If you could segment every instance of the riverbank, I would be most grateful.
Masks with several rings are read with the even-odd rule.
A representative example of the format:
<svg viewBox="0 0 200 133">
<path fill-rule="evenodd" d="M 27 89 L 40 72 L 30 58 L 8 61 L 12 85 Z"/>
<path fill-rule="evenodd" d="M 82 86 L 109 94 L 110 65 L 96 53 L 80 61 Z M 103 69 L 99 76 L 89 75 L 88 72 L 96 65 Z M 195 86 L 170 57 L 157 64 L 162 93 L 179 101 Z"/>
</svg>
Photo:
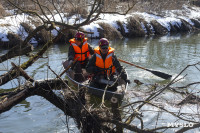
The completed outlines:
<svg viewBox="0 0 200 133">
<path fill-rule="evenodd" d="M 168 10 L 164 11 L 160 14 L 152 14 L 145 12 L 136 12 L 129 14 L 125 15 L 113 14 L 101 14 L 99 19 L 93 22 L 88 25 L 83 26 L 82 29 L 87 32 L 92 32 L 92 34 L 87 34 L 87 38 L 100 38 L 105 37 L 109 39 L 120 39 L 126 37 L 130 38 L 157 35 L 161 35 L 181 33 L 195 32 L 195 31 L 199 32 L 200 26 L 200 7 L 191 6 L 183 5 L 182 10 Z M 28 35 L 30 33 L 41 23 L 37 18 L 34 18 L 25 14 L 16 15 L 5 17 L 0 20 L 0 46 L 12 47 L 16 43 L 15 39 L 19 40 L 20 39 L 24 40 Z M 48 17 L 53 20 L 54 19 L 60 22 L 64 21 L 64 23 L 71 24 L 84 21 L 85 20 L 79 16 L 81 15 L 74 15 L 66 17 L 66 14 L 57 14 L 52 17 L 50 14 Z M 31 39 L 30 43 L 35 44 L 44 44 L 48 39 L 50 33 L 46 31 L 42 31 L 37 33 L 37 35 Z M 72 30 L 68 30 L 63 33 L 64 35 L 57 42 L 68 42 L 68 39 L 72 38 L 76 31 Z M 58 32 L 57 30 L 61 30 L 61 27 L 55 27 L 58 29 L 51 31 L 52 36 L 57 36 Z"/>
</svg>

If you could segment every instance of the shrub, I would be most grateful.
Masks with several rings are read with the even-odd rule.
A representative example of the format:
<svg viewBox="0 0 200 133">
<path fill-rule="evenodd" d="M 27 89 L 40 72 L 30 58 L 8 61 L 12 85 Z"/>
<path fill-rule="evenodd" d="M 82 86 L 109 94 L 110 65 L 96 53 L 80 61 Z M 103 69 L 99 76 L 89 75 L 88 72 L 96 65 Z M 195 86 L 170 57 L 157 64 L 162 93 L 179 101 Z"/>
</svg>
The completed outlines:
<svg viewBox="0 0 200 133">
<path fill-rule="evenodd" d="M 136 19 L 133 17 L 129 17 L 128 20 L 127 28 L 129 31 L 129 35 L 128 33 L 129 37 L 140 37 L 145 36 L 145 32 L 142 27 L 140 22 Z"/>
<path fill-rule="evenodd" d="M 168 33 L 167 29 L 164 27 L 159 23 L 155 20 L 153 20 L 152 19 L 151 24 L 153 27 L 155 31 L 155 34 L 160 35 L 164 35 Z"/>
<path fill-rule="evenodd" d="M 23 22 L 24 23 L 20 23 L 21 26 L 24 27 L 25 31 L 28 33 L 33 32 L 33 28 L 28 24 Z"/>
<path fill-rule="evenodd" d="M 1 3 L 0 5 L 0 18 L 6 17 L 5 16 L 6 12 L 5 11 Z"/>
<path fill-rule="evenodd" d="M 102 28 L 103 29 L 98 29 L 100 36 L 100 38 L 117 39 L 119 39 L 123 38 L 123 37 L 120 32 L 109 24 L 105 23 L 98 23 Z"/>
<path fill-rule="evenodd" d="M 62 32 L 58 34 L 61 34 L 60 37 L 57 42 L 64 42 L 69 43 L 69 39 L 74 38 L 74 34 L 75 35 L 77 31 L 72 29 L 61 29 L 60 31 Z"/>
<path fill-rule="evenodd" d="M 68 17 L 72 16 L 76 14 L 80 14 L 82 18 L 86 18 L 88 13 L 86 9 L 79 7 L 75 8 L 69 8 L 68 13 Z"/>
<path fill-rule="evenodd" d="M 9 40 L 8 44 L 7 42 L 7 47 L 10 48 L 14 47 L 12 46 L 21 45 L 23 42 L 23 40 L 16 34 L 9 32 L 7 36 L 7 37 Z"/>
<path fill-rule="evenodd" d="M 174 1 L 168 0 L 142 0 L 138 2 L 136 2 L 138 3 L 134 6 L 133 11 L 148 12 L 152 13 L 153 12 L 161 13 L 162 11 L 166 10 L 170 10 L 181 9 L 183 4 L 188 4 L 188 1 L 186 0 L 172 0 Z"/>
</svg>

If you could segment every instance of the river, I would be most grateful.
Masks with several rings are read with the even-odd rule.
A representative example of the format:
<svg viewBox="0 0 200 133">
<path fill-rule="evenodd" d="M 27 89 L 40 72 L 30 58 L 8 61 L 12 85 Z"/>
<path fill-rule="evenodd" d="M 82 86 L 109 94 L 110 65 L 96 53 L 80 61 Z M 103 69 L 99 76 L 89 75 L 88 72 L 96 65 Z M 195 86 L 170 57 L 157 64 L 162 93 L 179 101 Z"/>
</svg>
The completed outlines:
<svg viewBox="0 0 200 133">
<path fill-rule="evenodd" d="M 170 74 L 174 77 L 189 64 L 193 64 L 200 61 L 200 34 L 184 34 L 186 35 L 177 34 L 177 35 L 157 37 L 156 36 L 140 38 L 130 39 L 116 40 L 110 41 L 111 46 L 116 49 L 115 53 L 118 58 L 122 59 L 143 67 L 154 70 L 158 70 L 162 72 Z M 26 99 L 26 100 L 12 108 L 12 109 L 4 113 L 0 114 L 0 133 L 46 133 L 54 133 L 56 132 L 61 133 L 67 132 L 66 124 L 66 119 L 63 113 L 58 109 L 43 98 L 38 96 L 33 96 Z M 25 71 L 36 80 L 42 79 L 55 78 L 55 76 L 47 67 L 47 65 L 51 65 L 49 66 L 58 73 L 61 73 L 63 70 L 62 65 L 62 61 L 67 60 L 67 53 L 69 45 L 65 44 L 56 44 L 51 46 L 48 51 L 44 54 L 44 58 L 42 58 L 37 61 L 30 67 Z M 137 79 L 145 83 L 161 83 L 166 81 L 156 76 L 151 73 L 144 70 L 133 67 L 126 64 L 121 63 L 125 68 L 128 72 L 131 83 L 129 87 L 129 91 L 133 91 L 135 84 L 132 80 Z M 189 74 L 177 85 L 184 85 L 196 81 L 200 81 L 200 72 L 194 67 L 187 69 L 189 70 L 180 76 L 184 77 L 184 74 Z M 10 63 L 11 61 L 17 64 L 21 64 L 29 59 L 25 56 L 20 56 L 0 64 L 0 74 L 6 73 L 4 72 L 10 69 Z M 1 91 L 3 88 L 4 90 L 12 88 L 24 83 L 24 79 L 20 77 L 0 87 Z M 75 132 L 78 132 L 73 121 L 69 118 L 69 126 L 72 131 L 75 127 Z M 98 45 L 98 40 L 90 40 L 89 43 L 94 47 Z M 0 55 L 4 54 L 8 50 L 0 50 Z M 36 53 L 41 47 L 37 47 L 32 53 Z M 195 87 L 199 89 L 199 85 Z"/>
</svg>

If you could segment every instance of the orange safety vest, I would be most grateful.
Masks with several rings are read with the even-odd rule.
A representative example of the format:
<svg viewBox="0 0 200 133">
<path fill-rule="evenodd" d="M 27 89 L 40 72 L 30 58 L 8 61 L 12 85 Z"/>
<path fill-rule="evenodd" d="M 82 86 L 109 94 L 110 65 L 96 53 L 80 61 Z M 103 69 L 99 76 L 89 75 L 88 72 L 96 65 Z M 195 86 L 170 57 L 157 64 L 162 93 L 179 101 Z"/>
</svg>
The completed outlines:
<svg viewBox="0 0 200 133">
<path fill-rule="evenodd" d="M 115 73 L 115 66 L 113 66 L 112 57 L 112 56 L 114 53 L 114 51 L 115 49 L 111 47 L 109 47 L 109 50 L 106 57 L 105 62 L 103 59 L 100 53 L 100 48 L 98 47 L 94 49 L 96 56 L 96 61 L 95 65 L 100 68 L 102 68 L 105 70 L 101 73 L 103 74 L 107 74 L 107 76 L 109 76 L 114 73 Z"/>
<path fill-rule="evenodd" d="M 86 59 L 90 56 L 90 54 L 87 41 L 89 39 L 85 38 L 84 38 L 82 47 L 80 48 L 75 42 L 75 38 L 69 40 L 71 46 L 72 45 L 74 49 L 75 53 L 74 61 L 78 56 L 80 58 L 77 60 L 81 62 L 82 65 Z"/>
</svg>

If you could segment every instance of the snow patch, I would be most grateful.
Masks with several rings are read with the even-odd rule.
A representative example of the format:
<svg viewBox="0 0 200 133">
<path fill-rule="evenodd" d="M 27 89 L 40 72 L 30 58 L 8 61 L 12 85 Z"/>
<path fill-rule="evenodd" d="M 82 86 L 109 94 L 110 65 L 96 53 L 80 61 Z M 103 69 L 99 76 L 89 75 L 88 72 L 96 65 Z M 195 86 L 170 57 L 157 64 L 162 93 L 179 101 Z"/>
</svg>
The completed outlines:
<svg viewBox="0 0 200 133">
<path fill-rule="evenodd" d="M 182 9 L 183 10 L 174 10 L 164 11 L 165 15 L 163 16 L 159 16 L 152 14 L 151 14 L 144 12 L 137 12 L 126 15 L 112 14 L 101 14 L 97 20 L 89 24 L 82 27 L 82 28 L 88 32 L 93 32 L 92 37 L 96 38 L 100 37 L 99 36 L 98 28 L 101 28 L 98 23 L 104 22 L 109 24 L 113 27 L 117 29 L 119 28 L 119 27 L 116 22 L 119 21 L 121 22 L 125 30 L 125 33 L 129 34 L 129 30 L 127 28 L 127 19 L 132 16 L 136 15 L 144 19 L 147 23 L 147 25 L 150 29 L 152 33 L 155 33 L 153 26 L 152 26 L 150 21 L 155 20 L 163 26 L 170 32 L 172 26 L 180 27 L 181 25 L 181 19 L 185 20 L 187 22 L 192 25 L 194 25 L 194 24 L 191 20 L 191 19 L 195 19 L 200 18 L 200 8 L 196 7 L 189 7 L 185 4 Z M 27 22 L 32 26 L 30 27 L 34 28 L 36 27 L 32 24 L 31 24 L 29 18 L 32 18 L 31 17 L 25 14 L 20 14 L 22 15 L 17 15 L 5 17 L 2 19 L 0 19 L 0 40 L 5 42 L 9 41 L 7 37 L 8 32 L 12 32 L 12 33 L 21 35 L 23 40 L 27 37 L 27 33 L 24 30 L 19 24 L 23 22 Z M 47 15 L 48 19 L 57 21 L 58 22 L 64 22 L 65 24 L 69 24 L 71 25 L 76 23 L 77 24 L 82 22 L 86 20 L 80 16 L 82 15 L 78 14 L 68 17 L 67 18 L 67 13 L 62 13 L 60 14 L 55 14 L 54 16 L 50 15 Z M 53 36 L 59 35 L 58 34 L 57 30 L 60 30 L 57 26 L 57 29 L 52 31 Z M 148 32 L 143 22 L 141 25 L 146 34 Z M 30 41 L 36 43 L 36 41 L 34 38 Z M 45 16 L 40 16 L 46 19 Z M 9 11 L 12 13 L 15 11 Z"/>
</svg>

